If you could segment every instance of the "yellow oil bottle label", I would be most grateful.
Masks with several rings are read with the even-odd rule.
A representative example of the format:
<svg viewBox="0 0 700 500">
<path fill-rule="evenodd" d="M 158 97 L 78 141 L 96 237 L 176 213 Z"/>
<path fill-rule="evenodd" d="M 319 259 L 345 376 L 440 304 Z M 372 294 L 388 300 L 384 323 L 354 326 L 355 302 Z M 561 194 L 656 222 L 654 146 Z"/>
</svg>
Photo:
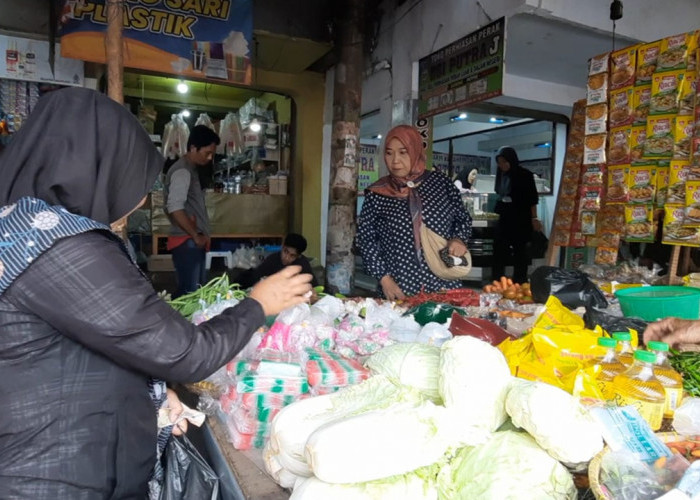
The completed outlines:
<svg viewBox="0 0 700 500">
<path fill-rule="evenodd" d="M 680 405 L 682 400 L 683 394 L 683 388 L 671 388 L 665 387 L 665 396 L 664 415 L 668 417 L 672 417 L 675 411 Z"/>
<path fill-rule="evenodd" d="M 615 400 L 615 393 L 612 380 L 608 381 L 598 379 L 596 382 L 599 389 L 605 400 Z"/>
<path fill-rule="evenodd" d="M 665 402 L 653 403 L 632 398 L 619 394 L 615 394 L 615 403 L 619 406 L 632 406 L 636 408 L 639 413 L 647 422 L 650 426 L 652 430 L 657 431 L 661 426 L 664 414 Z"/>
</svg>

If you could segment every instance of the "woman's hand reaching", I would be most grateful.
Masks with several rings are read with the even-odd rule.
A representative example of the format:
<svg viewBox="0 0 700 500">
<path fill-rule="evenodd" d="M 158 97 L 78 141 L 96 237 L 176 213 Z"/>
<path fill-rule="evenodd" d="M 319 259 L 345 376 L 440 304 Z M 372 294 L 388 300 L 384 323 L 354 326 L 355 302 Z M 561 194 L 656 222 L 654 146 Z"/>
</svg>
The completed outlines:
<svg viewBox="0 0 700 500">
<path fill-rule="evenodd" d="M 448 241 L 448 246 L 447 246 L 449 254 L 456 257 L 462 257 L 466 254 L 467 250 L 467 246 L 459 239 L 455 238 Z"/>
<path fill-rule="evenodd" d="M 187 419 L 183 419 L 175 425 L 175 423 L 184 410 L 183 406 L 176 393 L 171 389 L 167 389 L 167 407 L 170 409 L 169 414 L 170 422 L 174 424 L 172 430 L 172 435 L 179 436 L 183 435 L 187 432 L 188 424 Z"/>
<path fill-rule="evenodd" d="M 662 341 L 672 345 L 684 343 L 700 343 L 700 321 L 675 318 L 667 318 L 662 320 L 648 325 L 643 336 L 645 345 L 650 341 Z"/>
<path fill-rule="evenodd" d="M 398 285 L 390 275 L 385 275 L 380 281 L 384 295 L 388 300 L 401 300 L 406 298 L 405 294 L 403 293 L 401 289 Z"/>
<path fill-rule="evenodd" d="M 266 316 L 275 315 L 283 310 L 288 308 L 310 300 L 312 292 L 311 282 L 312 278 L 312 274 L 300 274 L 301 266 L 287 266 L 283 270 L 264 279 L 254 286 L 249 296 L 260 303 Z"/>
</svg>

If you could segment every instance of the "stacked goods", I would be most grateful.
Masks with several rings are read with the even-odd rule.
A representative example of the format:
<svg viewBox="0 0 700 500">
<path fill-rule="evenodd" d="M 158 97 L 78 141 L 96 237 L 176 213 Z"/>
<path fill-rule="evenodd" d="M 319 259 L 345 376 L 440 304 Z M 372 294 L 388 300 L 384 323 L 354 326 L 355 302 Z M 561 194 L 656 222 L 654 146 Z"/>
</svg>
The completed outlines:
<svg viewBox="0 0 700 500">
<path fill-rule="evenodd" d="M 500 293 L 505 299 L 516 300 L 523 302 L 532 302 L 532 294 L 529 283 L 519 284 L 514 282 L 509 278 L 503 276 L 498 280 L 494 280 L 492 284 L 484 286 L 483 291 L 486 293 Z"/>
<path fill-rule="evenodd" d="M 695 124 L 698 111 L 697 71 L 698 31 L 668 37 L 658 41 L 626 48 L 592 58 L 590 62 L 583 132 L 575 123 L 576 112 L 580 109 L 580 102 L 575 104 L 558 208 L 555 220 L 554 243 L 561 246 L 587 246 L 596 248 L 594 261 L 598 264 L 615 264 L 620 241 L 653 242 L 657 239 L 659 224 L 663 225 L 662 241 L 668 244 L 700 246 L 700 131 Z M 577 159 L 572 146 L 584 142 L 580 176 L 576 176 Z"/>
<path fill-rule="evenodd" d="M 582 100 L 574 103 L 563 171 L 552 234 L 553 243 L 558 246 L 571 246 L 572 226 L 575 219 L 577 219 L 576 213 L 578 186 L 581 174 L 581 167 L 583 160 L 583 139 L 586 114 L 586 101 Z M 607 74 L 603 75 L 607 80 Z"/>
<path fill-rule="evenodd" d="M 360 363 L 353 359 L 346 358 L 334 352 L 312 348 L 305 348 L 305 354 L 308 359 L 305 364 L 305 369 L 311 393 L 317 395 L 335 392 L 341 388 L 360 383 L 369 376 L 369 371 L 363 367 Z"/>
<path fill-rule="evenodd" d="M 269 357 L 257 360 L 238 360 L 230 362 L 227 366 L 227 371 L 232 383 L 220 400 L 222 410 L 227 414 L 226 422 L 230 440 L 236 449 L 240 450 L 263 447 L 269 434 L 271 421 L 283 407 L 309 393 L 309 386 L 301 364 L 285 360 L 278 353 L 262 353 Z"/>
</svg>

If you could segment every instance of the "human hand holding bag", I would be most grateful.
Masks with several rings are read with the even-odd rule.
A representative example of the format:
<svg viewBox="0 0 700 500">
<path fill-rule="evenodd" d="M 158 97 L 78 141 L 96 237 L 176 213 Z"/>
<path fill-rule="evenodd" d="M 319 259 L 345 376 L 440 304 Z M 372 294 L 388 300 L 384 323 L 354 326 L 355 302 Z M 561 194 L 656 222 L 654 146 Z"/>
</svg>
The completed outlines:
<svg viewBox="0 0 700 500">
<path fill-rule="evenodd" d="M 467 277 L 472 267 L 471 256 L 468 250 L 463 256 L 454 257 L 449 254 L 448 247 L 448 240 L 431 230 L 423 223 L 420 230 L 421 244 L 427 265 L 433 273 L 440 278 L 447 280 L 462 280 Z"/>
</svg>

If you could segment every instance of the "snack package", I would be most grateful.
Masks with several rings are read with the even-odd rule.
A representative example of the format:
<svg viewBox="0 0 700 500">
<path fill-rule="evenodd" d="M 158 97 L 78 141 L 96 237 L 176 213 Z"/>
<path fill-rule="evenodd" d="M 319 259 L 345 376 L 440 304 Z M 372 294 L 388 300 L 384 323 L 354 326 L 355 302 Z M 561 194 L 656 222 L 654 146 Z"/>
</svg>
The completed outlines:
<svg viewBox="0 0 700 500">
<path fill-rule="evenodd" d="M 685 213 L 685 206 L 681 204 L 667 204 L 665 207 L 662 242 L 665 244 L 691 246 L 700 246 L 700 231 L 698 228 L 684 227 Z"/>
<path fill-rule="evenodd" d="M 675 121 L 674 132 L 674 151 L 673 158 L 677 160 L 688 160 L 690 157 L 691 142 L 694 130 L 694 120 L 692 116 L 678 116 Z"/>
<path fill-rule="evenodd" d="M 675 119 L 675 115 L 660 115 L 656 116 L 649 116 L 647 120 L 646 138 L 644 146 L 644 159 L 657 159 L 670 158 L 673 156 L 674 144 L 674 136 L 673 138 Z"/>
<path fill-rule="evenodd" d="M 569 200 L 575 200 L 578 194 L 578 178 L 577 180 L 566 184 L 562 184 L 560 190 L 560 199 Z"/>
<path fill-rule="evenodd" d="M 634 87 L 626 87 L 616 90 L 610 92 L 610 99 L 609 122 L 610 128 L 619 127 L 632 124 L 633 118 Z"/>
<path fill-rule="evenodd" d="M 695 98 L 697 87 L 698 76 L 696 71 L 687 71 L 681 85 L 679 96 L 679 109 L 678 114 L 684 116 L 693 116 Z"/>
<path fill-rule="evenodd" d="M 586 107 L 585 135 L 599 134 L 607 132 L 607 123 L 608 107 L 607 103 L 601 103 Z"/>
<path fill-rule="evenodd" d="M 602 186 L 582 186 L 580 190 L 579 212 L 590 211 L 597 212 L 601 206 Z"/>
<path fill-rule="evenodd" d="M 554 245 L 559 246 L 569 246 L 570 236 L 569 229 L 559 228 L 555 227 L 552 233 L 552 240 Z"/>
<path fill-rule="evenodd" d="M 586 165 L 606 163 L 606 150 L 607 136 L 606 132 L 601 134 L 591 135 L 586 136 L 584 142 L 584 153 L 583 164 Z"/>
<path fill-rule="evenodd" d="M 596 75 L 602 73 L 608 73 L 609 66 L 610 62 L 610 53 L 605 53 L 600 55 L 592 57 L 588 62 L 588 75 Z"/>
<path fill-rule="evenodd" d="M 686 181 L 686 195 L 685 212 L 684 225 L 688 227 L 694 227 L 696 228 L 700 227 L 700 181 Z"/>
<path fill-rule="evenodd" d="M 629 155 L 631 163 L 641 162 L 643 161 L 644 149 L 644 144 L 646 140 L 646 126 L 633 126 L 630 130 L 630 136 L 629 145 L 630 151 Z"/>
<path fill-rule="evenodd" d="M 587 246 L 599 248 L 600 247 L 606 247 L 619 248 L 620 239 L 621 239 L 620 229 L 622 225 L 618 227 L 615 231 L 609 230 L 602 230 L 603 223 L 604 219 L 601 215 L 602 211 L 598 213 L 598 225 L 599 233 L 594 236 L 588 238 Z M 624 216 L 623 220 L 622 224 L 624 224 Z"/>
<path fill-rule="evenodd" d="M 619 166 L 611 166 L 608 168 L 607 201 L 608 204 L 622 204 L 627 203 L 628 199 L 628 181 L 627 183 L 630 165 L 621 165 Z"/>
<path fill-rule="evenodd" d="M 619 204 L 614 204 L 606 203 L 599 213 L 599 221 L 598 225 L 602 233 L 609 232 L 617 235 L 621 235 L 625 224 L 625 219 L 624 206 Z M 619 239 L 604 243 L 609 246 L 615 246 L 619 243 Z M 617 243 L 613 243 L 613 241 L 617 241 Z"/>
<path fill-rule="evenodd" d="M 581 247 L 585 246 L 586 242 L 586 236 L 582 233 L 580 220 L 576 219 L 572 223 L 571 230 L 569 238 L 569 246 L 576 247 Z"/>
<path fill-rule="evenodd" d="M 612 90 L 634 85 L 635 77 L 637 46 L 632 46 L 613 52 L 610 57 L 611 61 L 611 74 L 610 81 Z"/>
<path fill-rule="evenodd" d="M 598 265 L 606 265 L 610 266 L 616 264 L 618 255 L 618 246 L 610 247 L 600 247 L 600 246 L 596 248 L 594 259 L 594 263 Z"/>
<path fill-rule="evenodd" d="M 630 163 L 630 153 L 632 126 L 624 126 L 609 130 L 608 153 L 607 157 L 609 165 L 617 165 Z"/>
<path fill-rule="evenodd" d="M 586 211 L 581 213 L 581 232 L 585 235 L 596 235 L 596 226 L 597 212 L 591 211 Z"/>
<path fill-rule="evenodd" d="M 562 182 L 568 183 L 572 182 L 574 183 L 578 183 L 580 177 L 581 167 L 581 163 L 573 162 L 567 159 L 564 165 L 562 176 Z"/>
<path fill-rule="evenodd" d="M 657 182 L 656 189 L 656 200 L 655 205 L 658 207 L 663 207 L 666 202 L 668 188 L 669 182 L 669 172 L 670 166 L 665 162 L 659 162 L 659 165 L 657 167 L 657 173 L 656 178 Z"/>
<path fill-rule="evenodd" d="M 581 184 L 587 186 L 602 186 L 604 183 L 605 165 L 586 165 L 584 169 L 581 180 Z"/>
<path fill-rule="evenodd" d="M 668 204 L 685 204 L 685 183 L 688 179 L 690 169 L 689 168 L 689 161 L 672 160 L 670 163 L 669 174 L 669 185 L 666 202 Z"/>
<path fill-rule="evenodd" d="M 626 220 L 625 233 L 625 240 L 629 242 L 654 242 L 653 207 L 650 205 L 644 205 L 634 206 L 630 205 L 625 207 L 625 216 Z"/>
<path fill-rule="evenodd" d="M 589 76 L 587 86 L 587 98 L 586 102 L 588 105 L 592 105 L 600 103 L 606 103 L 608 100 L 608 74 L 607 73 L 600 73 Z"/>
<path fill-rule="evenodd" d="M 651 204 L 654 200 L 656 185 L 656 164 L 651 165 L 638 165 L 630 167 L 628 176 L 629 194 L 628 203 L 635 204 Z"/>
<path fill-rule="evenodd" d="M 645 125 L 646 123 L 650 105 L 652 89 L 651 84 L 635 87 L 633 98 L 633 125 Z"/>
<path fill-rule="evenodd" d="M 637 51 L 637 65 L 635 85 L 645 85 L 651 82 L 652 76 L 656 69 L 657 61 L 660 52 L 661 40 L 641 45 Z"/>
<path fill-rule="evenodd" d="M 664 72 L 673 70 L 684 69 L 687 67 L 687 59 L 689 44 L 692 44 L 693 33 L 685 33 L 667 37 L 661 40 L 660 52 L 657 61 L 657 65 L 656 72 Z"/>
<path fill-rule="evenodd" d="M 682 83 L 685 77 L 685 71 L 681 70 L 654 74 L 652 80 L 651 96 L 650 100 L 649 115 L 674 114 L 678 113 L 679 109 L 679 100 Z"/>
</svg>

